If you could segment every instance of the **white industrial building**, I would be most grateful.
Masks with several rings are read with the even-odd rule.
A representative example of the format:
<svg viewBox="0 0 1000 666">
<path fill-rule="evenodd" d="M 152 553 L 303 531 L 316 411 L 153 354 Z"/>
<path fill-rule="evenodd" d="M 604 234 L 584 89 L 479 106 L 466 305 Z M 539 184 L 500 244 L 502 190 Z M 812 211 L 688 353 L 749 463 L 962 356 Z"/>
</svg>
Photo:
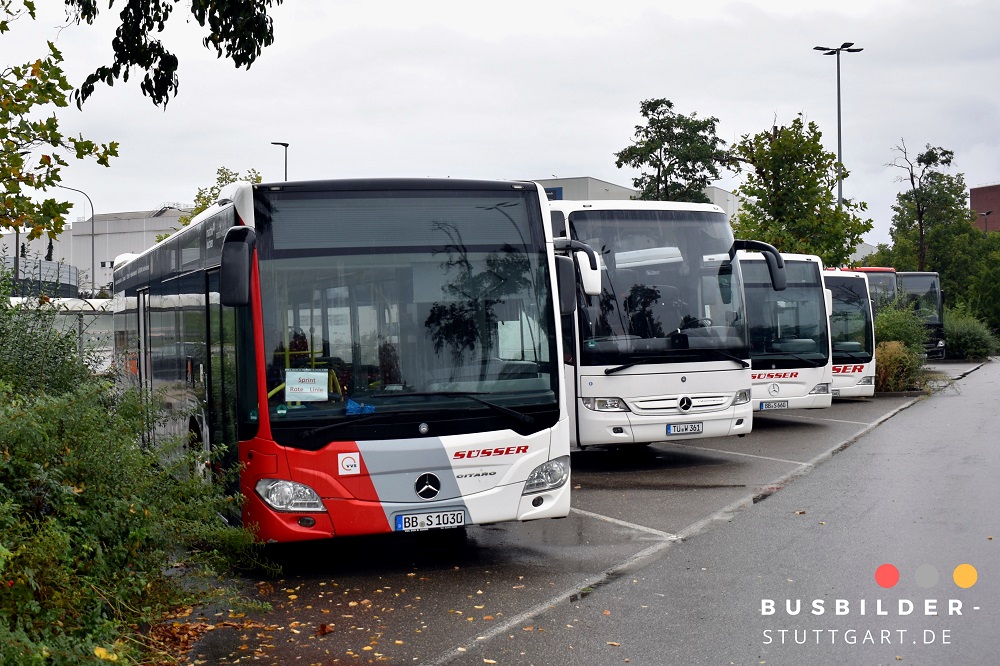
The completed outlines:
<svg viewBox="0 0 1000 666">
<path fill-rule="evenodd" d="M 25 294 L 42 291 L 48 295 L 77 296 L 79 292 L 90 292 L 93 284 L 95 293 L 105 289 L 110 291 L 114 258 L 125 253 L 139 253 L 156 244 L 158 236 L 166 235 L 179 228 L 178 217 L 190 213 L 191 205 L 164 204 L 153 210 L 97 214 L 93 219 L 81 219 L 67 225 L 62 234 L 53 240 L 52 261 L 46 261 L 49 243 L 47 235 L 29 242 L 24 232 L 5 231 L 0 237 L 0 256 L 5 269 L 13 271 L 18 248 L 23 245 L 24 253 L 17 261 L 23 288 L 18 291 Z"/>
<path fill-rule="evenodd" d="M 638 190 L 589 177 L 572 177 L 570 178 L 555 178 L 534 180 L 544 187 L 550 199 L 563 200 L 585 200 L 589 199 L 620 200 L 628 200 L 638 196 Z M 711 203 L 719 206 L 731 218 L 739 208 L 739 198 L 733 193 L 714 186 L 708 186 L 703 190 Z"/>
</svg>

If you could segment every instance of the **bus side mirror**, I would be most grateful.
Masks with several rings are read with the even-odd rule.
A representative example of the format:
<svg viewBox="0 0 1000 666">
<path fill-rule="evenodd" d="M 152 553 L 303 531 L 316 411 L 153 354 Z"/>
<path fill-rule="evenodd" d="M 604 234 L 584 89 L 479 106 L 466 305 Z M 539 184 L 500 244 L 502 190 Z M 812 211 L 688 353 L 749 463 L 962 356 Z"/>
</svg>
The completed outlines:
<svg viewBox="0 0 1000 666">
<path fill-rule="evenodd" d="M 576 252 L 575 254 L 579 267 L 583 290 L 586 295 L 593 296 L 597 296 L 601 294 L 601 273 L 599 269 L 593 268 L 585 252 Z"/>
<path fill-rule="evenodd" d="M 825 288 L 824 290 L 825 302 L 827 317 L 831 316 L 833 309 L 833 303 L 832 290 Z"/>
<path fill-rule="evenodd" d="M 559 255 L 555 257 L 556 261 L 556 272 L 560 313 L 564 315 L 572 314 L 575 310 L 576 306 L 576 268 L 571 257 Z"/>
<path fill-rule="evenodd" d="M 736 251 L 745 250 L 761 252 L 766 262 L 774 291 L 784 291 L 787 287 L 787 280 L 784 268 L 784 261 L 777 249 L 773 246 L 761 241 L 736 239 L 730 251 L 731 259 L 735 257 Z"/>
<path fill-rule="evenodd" d="M 584 293 L 591 296 L 601 295 L 601 276 L 596 252 L 588 245 L 580 241 L 563 238 L 555 238 L 553 242 L 554 251 L 571 251 L 580 271 L 580 276 Z"/>
<path fill-rule="evenodd" d="M 250 227 L 240 226 L 229 229 L 226 234 L 222 249 L 220 277 L 220 300 L 222 305 L 234 307 L 249 305 L 250 301 L 250 289 L 251 261 L 256 239 L 255 232 Z"/>
</svg>

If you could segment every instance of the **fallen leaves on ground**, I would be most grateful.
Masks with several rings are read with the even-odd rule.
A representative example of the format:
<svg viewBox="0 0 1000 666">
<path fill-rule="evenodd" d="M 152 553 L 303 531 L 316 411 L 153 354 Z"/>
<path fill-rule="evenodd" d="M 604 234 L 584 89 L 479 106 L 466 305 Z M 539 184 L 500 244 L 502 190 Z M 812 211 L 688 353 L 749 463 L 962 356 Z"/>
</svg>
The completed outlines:
<svg viewBox="0 0 1000 666">
<path fill-rule="evenodd" d="M 244 620 L 240 622 L 226 621 L 212 623 L 204 622 L 179 622 L 175 621 L 165 622 L 152 626 L 147 633 L 147 637 L 154 649 L 175 657 L 180 657 L 187 653 L 196 642 L 207 633 L 222 628 L 249 629 L 264 629 L 272 631 L 278 628 L 256 621 Z"/>
</svg>

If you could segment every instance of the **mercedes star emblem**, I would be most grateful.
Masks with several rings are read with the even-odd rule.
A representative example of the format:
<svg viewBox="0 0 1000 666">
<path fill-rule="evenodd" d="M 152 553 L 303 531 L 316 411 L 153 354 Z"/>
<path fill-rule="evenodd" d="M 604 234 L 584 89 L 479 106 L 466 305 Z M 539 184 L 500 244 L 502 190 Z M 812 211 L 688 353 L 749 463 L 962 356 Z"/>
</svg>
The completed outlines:
<svg viewBox="0 0 1000 666">
<path fill-rule="evenodd" d="M 768 393 L 772 396 L 777 396 L 780 391 L 780 387 L 778 383 L 771 383 L 768 387 Z"/>
<path fill-rule="evenodd" d="M 423 499 L 428 500 L 432 499 L 437 496 L 441 488 L 441 483 L 436 475 L 430 473 L 426 473 L 419 476 L 414 485 L 416 494 Z"/>
<path fill-rule="evenodd" d="M 693 403 L 691 398 L 687 396 L 683 396 L 679 401 L 678 406 L 681 411 L 687 411 L 691 409 Z"/>
</svg>

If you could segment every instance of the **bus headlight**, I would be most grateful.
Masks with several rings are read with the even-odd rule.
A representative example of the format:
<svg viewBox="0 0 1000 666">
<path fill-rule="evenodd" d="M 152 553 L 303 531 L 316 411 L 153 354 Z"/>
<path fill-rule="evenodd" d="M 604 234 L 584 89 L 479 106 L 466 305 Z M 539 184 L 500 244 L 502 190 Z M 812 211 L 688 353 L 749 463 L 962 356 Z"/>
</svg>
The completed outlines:
<svg viewBox="0 0 1000 666">
<path fill-rule="evenodd" d="M 830 393 L 830 384 L 826 383 L 820 383 L 815 386 L 808 394 L 823 395 Z"/>
<path fill-rule="evenodd" d="M 856 384 L 866 386 L 870 385 L 874 385 L 875 381 L 874 380 L 874 376 L 865 376 Z"/>
<path fill-rule="evenodd" d="M 570 465 L 570 456 L 564 456 L 546 462 L 535 468 L 529 475 L 526 481 L 522 495 L 531 494 L 556 489 L 565 484 L 569 477 Z"/>
<path fill-rule="evenodd" d="M 306 485 L 290 481 L 277 479 L 260 479 L 255 486 L 256 492 L 267 505 L 276 511 L 289 512 L 321 512 L 326 510 L 317 493 Z"/>
<path fill-rule="evenodd" d="M 589 409 L 595 411 L 614 411 L 625 412 L 630 411 L 624 400 L 617 397 L 585 398 L 581 399 L 584 406 Z"/>
<path fill-rule="evenodd" d="M 751 389 L 742 389 L 742 390 L 737 391 L 733 403 L 733 405 L 747 404 L 746 403 L 750 402 L 751 396 Z"/>
</svg>

